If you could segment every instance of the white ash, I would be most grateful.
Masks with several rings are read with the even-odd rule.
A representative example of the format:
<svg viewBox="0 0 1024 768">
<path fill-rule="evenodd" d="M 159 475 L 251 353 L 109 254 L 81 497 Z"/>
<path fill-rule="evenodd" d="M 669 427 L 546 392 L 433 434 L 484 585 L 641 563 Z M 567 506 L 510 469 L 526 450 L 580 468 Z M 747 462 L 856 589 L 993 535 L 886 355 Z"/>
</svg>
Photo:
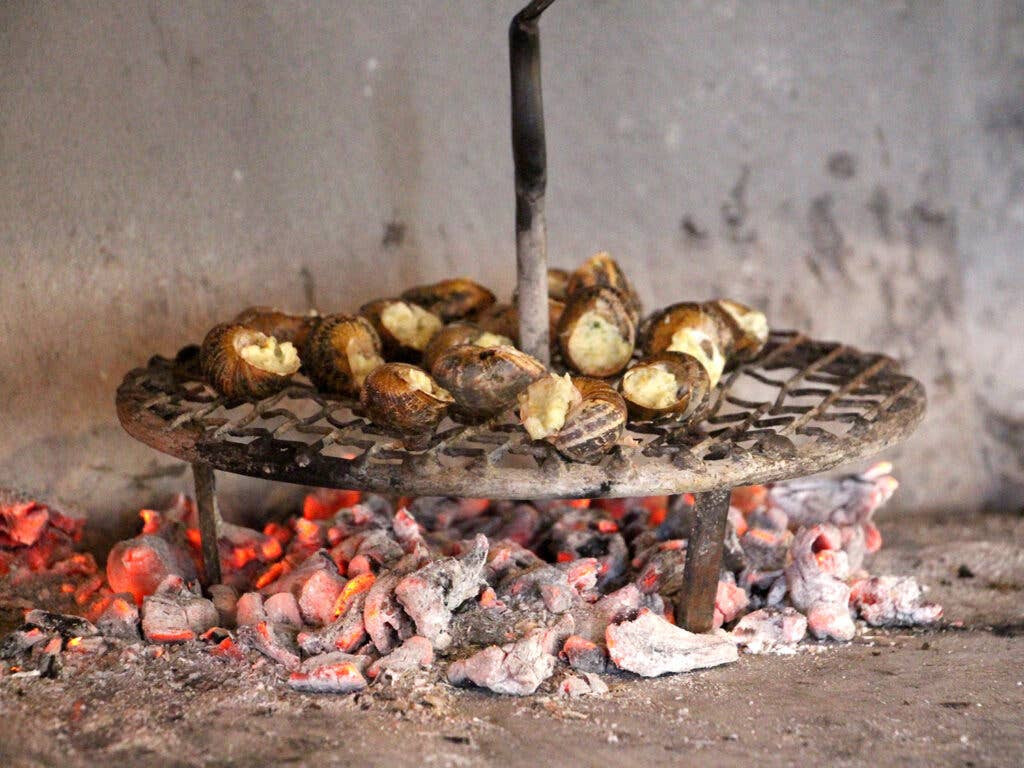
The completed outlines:
<svg viewBox="0 0 1024 768">
<path fill-rule="evenodd" d="M 871 626 L 886 627 L 928 625 L 935 623 L 943 615 L 941 606 L 923 601 L 924 591 L 914 578 L 887 575 L 859 580 L 851 586 L 851 601 L 861 617 Z"/>
<path fill-rule="evenodd" d="M 367 677 L 374 678 L 386 671 L 396 674 L 412 670 L 432 666 L 434 659 L 434 650 L 429 640 L 420 636 L 413 636 L 402 642 L 404 643 L 389 654 L 374 661 L 367 671 Z"/>
<path fill-rule="evenodd" d="M 849 574 L 848 560 L 841 548 L 841 534 L 835 526 L 823 523 L 800 531 L 795 538 L 792 549 L 792 561 L 785 569 L 786 580 L 792 605 L 807 615 L 809 628 L 813 635 L 819 639 L 833 639 L 847 641 L 854 637 L 855 627 L 848 607 L 850 588 L 844 580 Z"/>
<path fill-rule="evenodd" d="M 154 594 L 146 597 L 143 602 L 141 625 L 144 636 L 152 642 L 181 642 L 195 639 L 218 623 L 219 615 L 213 603 L 188 587 L 180 577 L 168 576 Z"/>
<path fill-rule="evenodd" d="M 651 677 L 712 667 L 737 661 L 738 655 L 736 647 L 724 633 L 697 634 L 686 631 L 647 609 L 642 609 L 634 620 L 608 625 L 606 632 L 606 643 L 611 661 L 619 668 L 646 677 Z"/>
<path fill-rule="evenodd" d="M 780 609 L 769 608 L 754 611 L 742 617 L 730 633 L 734 642 L 748 653 L 759 654 L 771 652 L 780 653 L 795 653 L 797 644 L 805 637 L 807 630 L 807 618 L 791 607 L 787 607 Z"/>
</svg>

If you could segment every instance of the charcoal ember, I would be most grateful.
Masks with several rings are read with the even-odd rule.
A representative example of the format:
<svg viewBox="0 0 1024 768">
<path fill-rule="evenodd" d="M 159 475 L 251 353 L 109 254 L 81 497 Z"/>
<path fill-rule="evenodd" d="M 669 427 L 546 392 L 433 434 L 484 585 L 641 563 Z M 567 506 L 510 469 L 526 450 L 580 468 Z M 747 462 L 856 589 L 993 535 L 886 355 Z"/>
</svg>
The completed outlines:
<svg viewBox="0 0 1024 768">
<path fill-rule="evenodd" d="M 510 582 L 503 582 L 497 591 L 499 596 L 505 601 L 520 603 L 531 600 L 540 599 L 548 611 L 558 614 L 564 613 L 580 602 L 579 594 L 570 583 L 566 572 L 554 566 L 544 564 L 515 576 Z"/>
<path fill-rule="evenodd" d="M 943 608 L 936 604 L 923 602 L 924 591 L 913 577 L 902 577 L 888 575 L 859 580 L 853 584 L 850 597 L 851 602 L 861 616 L 869 625 L 884 627 L 927 625 L 935 623 L 942 616 Z"/>
<path fill-rule="evenodd" d="M 308 672 L 321 667 L 338 665 L 347 663 L 355 666 L 361 673 L 365 673 L 367 668 L 376 660 L 370 655 L 355 654 L 339 651 L 335 651 L 312 656 L 302 661 L 298 671 Z"/>
<path fill-rule="evenodd" d="M 681 593 L 684 582 L 683 577 L 686 553 L 686 540 L 673 539 L 658 543 L 634 559 L 634 564 L 638 569 L 638 573 L 634 581 L 640 590 L 647 594 L 657 593 L 669 598 Z"/>
<path fill-rule="evenodd" d="M 386 572 L 379 575 L 367 594 L 363 611 L 363 620 L 367 633 L 380 654 L 389 654 L 404 640 L 415 634 L 414 623 L 400 601 L 396 589 L 405 577 L 398 573 Z"/>
<path fill-rule="evenodd" d="M 268 597 L 264 601 L 263 606 L 268 622 L 298 629 L 302 627 L 303 623 L 297 600 L 291 592 L 279 592 Z"/>
<path fill-rule="evenodd" d="M 239 640 L 290 670 L 297 670 L 300 665 L 299 647 L 296 642 L 296 631 L 290 627 L 266 621 L 261 621 L 254 625 L 241 627 L 238 632 Z"/>
<path fill-rule="evenodd" d="M 783 570 L 765 571 L 746 569 L 736 577 L 737 584 L 745 590 L 749 598 L 748 609 L 755 610 L 767 606 L 778 606 L 786 595 L 786 584 Z"/>
<path fill-rule="evenodd" d="M 137 604 L 141 605 L 144 597 L 152 595 L 167 576 L 177 576 L 189 582 L 197 578 L 195 565 L 184 546 L 159 535 L 144 534 L 134 538 L 119 542 L 112 548 L 108 556 L 106 570 L 108 581 L 113 592 L 127 592 L 132 594 Z"/>
<path fill-rule="evenodd" d="M 664 600 L 657 594 L 645 594 L 634 584 L 627 585 L 604 596 L 594 603 L 574 612 L 578 634 L 594 643 L 604 643 L 607 628 L 609 624 L 634 618 L 642 608 L 662 615 L 665 610 Z"/>
<path fill-rule="evenodd" d="M 582 599 L 588 602 L 592 602 L 598 599 L 597 583 L 601 573 L 601 565 L 596 558 L 581 558 L 570 562 L 557 563 L 555 567 L 564 573 L 570 585 Z"/>
<path fill-rule="evenodd" d="M 341 663 L 318 666 L 308 671 L 294 671 L 289 675 L 288 684 L 293 689 L 304 692 L 319 693 L 336 693 L 341 694 L 354 692 L 367 688 L 368 682 L 354 662 L 341 662 Z"/>
<path fill-rule="evenodd" d="M 608 660 L 606 649 L 603 644 L 596 643 L 577 635 L 570 635 L 563 644 L 559 656 L 571 667 L 582 672 L 601 673 L 606 672 Z"/>
<path fill-rule="evenodd" d="M 418 523 L 404 506 L 396 512 L 392 522 L 392 530 L 397 541 L 406 554 L 426 554 L 429 549 Z"/>
<path fill-rule="evenodd" d="M 30 652 L 33 647 L 40 643 L 47 642 L 52 638 L 52 634 L 43 632 L 38 626 L 25 625 L 7 634 L 0 642 L 0 659 L 8 660 L 15 659 Z"/>
<path fill-rule="evenodd" d="M 492 645 L 467 658 L 455 661 L 449 666 L 447 674 L 449 682 L 461 686 L 471 684 L 488 689 L 497 693 L 512 695 L 528 695 L 534 693 L 540 685 L 554 673 L 557 658 L 546 649 L 549 640 L 546 629 L 536 628 L 517 641 L 501 646 Z"/>
<path fill-rule="evenodd" d="M 368 592 L 359 590 L 347 603 L 344 611 L 330 623 L 317 630 L 299 633 L 296 640 L 305 654 L 314 655 L 338 651 L 353 652 L 367 641 L 367 634 L 364 618 L 365 607 Z"/>
<path fill-rule="evenodd" d="M 727 525 L 723 546 L 722 567 L 732 572 L 738 572 L 746 569 L 750 564 L 741 542 L 739 530 L 732 525 Z M 730 513 L 735 508 L 730 507 Z"/>
<path fill-rule="evenodd" d="M 477 517 L 489 510 L 490 502 L 485 499 L 463 499 L 448 497 L 417 497 L 409 506 L 409 512 L 430 530 L 442 530 L 453 526 L 457 523 Z"/>
<path fill-rule="evenodd" d="M 85 655 L 102 654 L 109 647 L 103 637 L 95 637 L 73 638 L 65 643 L 65 652 L 80 655 Z"/>
<path fill-rule="evenodd" d="M 301 616 L 305 623 L 314 626 L 323 626 L 331 622 L 335 617 L 335 606 L 346 585 L 346 579 L 336 571 L 318 570 L 303 584 L 299 592 L 297 601 Z"/>
<path fill-rule="evenodd" d="M 805 637 L 807 630 L 807 618 L 791 607 L 759 609 L 742 617 L 730 633 L 734 642 L 748 653 L 757 654 L 772 652 L 794 652 L 796 644 Z"/>
<path fill-rule="evenodd" d="M 899 484 L 890 474 L 891 466 L 883 461 L 864 473 L 832 478 L 807 478 L 792 480 L 772 486 L 768 492 L 767 503 L 769 508 L 779 509 L 787 515 L 791 527 L 807 527 L 822 523 L 830 523 L 838 526 L 862 523 L 870 519 L 876 509 L 889 500 Z"/>
<path fill-rule="evenodd" d="M 756 485 L 752 486 L 745 486 L 734 488 L 731 493 L 730 506 L 735 508 L 745 515 L 749 514 L 765 507 L 767 501 L 768 487 L 763 485 Z"/>
<path fill-rule="evenodd" d="M 496 586 L 504 579 L 512 575 L 522 573 L 531 569 L 544 565 L 544 561 L 533 552 L 520 544 L 506 539 L 491 544 L 484 570 L 485 579 L 491 586 Z"/>
<path fill-rule="evenodd" d="M 338 575 L 338 568 L 328 552 L 323 549 L 318 549 L 279 577 L 265 586 L 260 590 L 263 595 L 267 596 L 282 592 L 289 592 L 298 598 L 304 585 L 314 574 L 323 571 L 333 575 Z"/>
<path fill-rule="evenodd" d="M 155 593 L 144 598 L 141 624 L 144 637 L 151 642 L 180 642 L 192 640 L 217 624 L 219 617 L 216 609 L 211 601 L 194 592 L 179 577 L 171 576 L 163 581 Z"/>
<path fill-rule="evenodd" d="M 731 573 L 727 573 L 718 581 L 713 616 L 713 627 L 718 628 L 733 621 L 748 607 L 749 601 L 747 593 L 737 585 Z"/>
<path fill-rule="evenodd" d="M 471 549 L 459 557 L 448 557 L 436 560 L 403 578 L 394 588 L 395 597 L 415 624 L 418 635 L 426 637 L 438 651 L 445 648 L 452 642 L 448 629 L 454 611 L 465 602 L 475 597 L 486 584 L 483 578 L 483 568 L 488 552 L 488 542 L 485 536 L 477 536 Z"/>
<path fill-rule="evenodd" d="M 10 548 L 33 545 L 41 538 L 50 519 L 49 507 L 33 500 L 22 500 L 4 493 L 0 498 L 0 547 Z"/>
<path fill-rule="evenodd" d="M 224 626 L 235 627 L 237 619 L 237 605 L 239 598 L 238 591 L 232 586 L 225 584 L 214 584 L 209 586 L 207 590 L 220 618 L 219 623 Z"/>
<path fill-rule="evenodd" d="M 785 568 L 786 583 L 793 606 L 807 615 L 809 630 L 818 639 L 830 638 L 845 641 L 852 639 L 855 633 L 855 627 L 848 608 L 850 589 L 845 582 L 849 569 L 845 553 L 841 551 L 841 534 L 836 526 L 823 524 L 800 530 L 795 537 L 791 551 L 792 562 Z"/>
<path fill-rule="evenodd" d="M 605 682 L 597 675 L 591 672 L 584 672 L 580 675 L 572 674 L 566 674 L 559 682 L 557 686 L 558 695 L 568 698 L 575 698 L 590 695 L 600 695 L 608 692 L 609 688 Z"/>
<path fill-rule="evenodd" d="M 254 626 L 260 622 L 267 620 L 263 597 L 259 592 L 247 592 L 239 597 L 236 606 L 236 623 L 238 627 L 247 626 Z"/>
<path fill-rule="evenodd" d="M 66 640 L 76 637 L 89 637 L 99 635 L 98 627 L 80 616 L 56 613 L 35 609 L 30 611 L 25 615 L 24 626 L 38 628 L 45 633 L 56 633 Z"/>
<path fill-rule="evenodd" d="M 465 535 L 480 534 L 486 535 L 491 541 L 509 540 L 526 547 L 536 538 L 541 526 L 541 517 L 536 507 L 531 504 L 523 502 L 514 504 L 497 502 L 493 504 L 487 515 L 472 519 L 469 524 L 459 527 Z"/>
<path fill-rule="evenodd" d="M 776 530 L 754 527 L 746 532 L 740 539 L 740 544 L 743 550 L 748 568 L 764 571 L 780 570 L 785 567 L 787 557 L 793 542 L 793 534 L 786 529 Z"/>
<path fill-rule="evenodd" d="M 546 545 L 555 559 L 561 561 L 590 557 L 596 558 L 602 567 L 598 585 L 603 588 L 613 583 L 626 573 L 629 562 L 629 551 L 624 538 L 618 530 L 617 524 L 602 510 L 598 509 L 570 507 L 550 528 Z"/>
<path fill-rule="evenodd" d="M 430 641 L 423 637 L 413 636 L 404 641 L 401 645 L 389 654 L 378 659 L 371 664 L 367 671 L 367 676 L 373 679 L 383 672 L 388 671 L 399 673 L 429 666 L 433 663 L 434 657 L 433 647 Z"/>
<path fill-rule="evenodd" d="M 361 495 L 358 491 L 319 488 L 304 497 L 302 513 L 304 519 L 316 521 L 332 518 L 341 510 L 357 505 L 361 500 Z"/>
<path fill-rule="evenodd" d="M 112 598 L 97 620 L 97 627 L 104 636 L 114 638 L 128 640 L 140 640 L 140 615 L 138 607 L 135 603 L 133 596 L 127 593 L 122 593 Z"/>
<path fill-rule="evenodd" d="M 736 661 L 738 657 L 736 646 L 723 634 L 694 634 L 674 625 L 647 609 L 641 609 L 635 619 L 607 626 L 606 643 L 611 660 L 619 668 L 646 677 L 653 677 L 668 673 L 675 673 L 716 666 Z"/>
<path fill-rule="evenodd" d="M 358 559 L 363 559 L 369 567 L 357 570 L 360 573 L 372 570 L 376 572 L 390 567 L 407 553 L 402 547 L 386 530 L 375 530 L 364 535 L 350 562 L 348 573 L 350 577 L 357 574 L 352 565 Z"/>
</svg>

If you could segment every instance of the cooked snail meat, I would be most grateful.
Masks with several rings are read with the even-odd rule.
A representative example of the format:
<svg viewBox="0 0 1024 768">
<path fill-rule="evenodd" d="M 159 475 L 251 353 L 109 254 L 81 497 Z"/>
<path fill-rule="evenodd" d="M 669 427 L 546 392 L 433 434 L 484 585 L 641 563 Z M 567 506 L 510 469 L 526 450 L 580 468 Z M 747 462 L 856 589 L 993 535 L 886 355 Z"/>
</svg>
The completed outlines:
<svg viewBox="0 0 1024 768">
<path fill-rule="evenodd" d="M 759 354 L 767 342 L 769 334 L 769 326 L 765 314 L 741 303 L 727 299 L 717 299 L 705 304 L 709 311 L 718 313 L 728 327 L 732 338 L 734 349 L 732 357 L 737 363 L 751 360 Z"/>
<path fill-rule="evenodd" d="M 542 439 L 550 443 L 563 455 L 571 460 L 595 464 L 618 442 L 626 426 L 627 408 L 623 398 L 607 382 L 587 377 L 558 376 L 551 374 L 535 382 L 519 395 L 521 422 L 532 439 Z"/>
<path fill-rule="evenodd" d="M 635 325 L 620 295 L 608 288 L 596 287 L 584 289 L 572 295 L 558 325 L 558 342 L 563 356 L 568 365 L 578 372 L 589 376 L 604 377 L 612 376 L 624 369 L 632 356 L 635 342 Z"/>
<path fill-rule="evenodd" d="M 630 415 L 639 420 L 651 420 L 668 417 L 683 419 L 688 418 L 699 412 L 707 402 L 711 389 L 709 376 L 703 364 L 693 356 L 684 353 L 667 351 L 641 360 L 626 371 L 620 383 L 620 390 L 626 402 Z"/>
<path fill-rule="evenodd" d="M 301 363 L 294 345 L 289 342 L 279 343 L 275 338 L 237 323 L 225 323 L 216 326 L 207 333 L 200 350 L 200 368 L 211 384 L 221 393 L 232 398 L 262 398 L 278 392 L 288 384 L 291 376 L 299 370 Z"/>
<path fill-rule="evenodd" d="M 683 352 L 697 358 L 707 369 L 712 389 L 717 384 L 725 368 L 726 362 L 733 349 L 732 335 L 725 323 L 718 314 L 707 311 L 700 304 L 685 302 L 672 305 L 660 311 L 647 320 L 643 332 L 643 348 L 646 355 L 655 355 L 665 351 Z"/>
<path fill-rule="evenodd" d="M 361 307 L 359 313 L 370 321 L 382 341 L 385 357 L 392 359 L 417 360 L 430 341 L 444 326 L 441 318 L 416 304 L 401 300 L 382 299 L 371 302 Z"/>
<path fill-rule="evenodd" d="M 321 391 L 351 395 L 357 395 L 367 375 L 374 369 L 384 363 L 381 341 L 371 323 L 365 317 L 340 314 L 325 316 L 310 336 L 303 351 L 303 360 L 311 380 Z"/>
</svg>

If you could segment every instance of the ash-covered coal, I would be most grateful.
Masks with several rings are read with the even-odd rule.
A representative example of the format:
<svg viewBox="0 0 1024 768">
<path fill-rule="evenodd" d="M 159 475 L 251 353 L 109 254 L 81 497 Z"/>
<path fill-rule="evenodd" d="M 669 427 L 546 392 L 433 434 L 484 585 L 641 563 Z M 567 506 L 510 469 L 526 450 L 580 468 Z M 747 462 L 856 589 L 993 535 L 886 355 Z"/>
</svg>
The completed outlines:
<svg viewBox="0 0 1024 768">
<path fill-rule="evenodd" d="M 601 694 L 608 689 L 600 675 L 627 674 L 650 676 L 683 672 L 734 662 L 738 651 L 793 653 L 807 637 L 845 641 L 856 635 L 858 618 L 873 626 L 928 624 L 940 619 L 941 608 L 924 602 L 922 588 L 912 579 L 867 574 L 863 559 L 882 544 L 871 516 L 897 486 L 884 464 L 861 475 L 737 489 L 733 494 L 723 566 L 715 601 L 713 634 L 695 635 L 674 625 L 674 606 L 682 591 L 692 497 L 493 503 L 480 499 L 422 498 L 409 501 L 346 491 L 319 490 L 306 497 L 300 514 L 257 530 L 226 524 L 219 544 L 224 584 L 206 585 L 194 503 L 179 496 L 163 511 L 143 510 L 140 534 L 112 548 L 104 577 L 90 556 L 73 551 L 82 523 L 39 503 L 0 496 L 0 566 L 10 581 L 59 580 L 64 607 L 83 616 L 31 611 L 23 625 L 0 642 L 5 673 L 45 677 L 63 673 L 65 655 L 115 652 L 147 657 L 168 643 L 202 643 L 210 654 L 230 664 L 252 664 L 265 657 L 282 668 L 287 685 L 304 692 L 351 693 L 433 667 L 452 683 L 518 696 L 541 690 L 566 696 Z"/>
</svg>

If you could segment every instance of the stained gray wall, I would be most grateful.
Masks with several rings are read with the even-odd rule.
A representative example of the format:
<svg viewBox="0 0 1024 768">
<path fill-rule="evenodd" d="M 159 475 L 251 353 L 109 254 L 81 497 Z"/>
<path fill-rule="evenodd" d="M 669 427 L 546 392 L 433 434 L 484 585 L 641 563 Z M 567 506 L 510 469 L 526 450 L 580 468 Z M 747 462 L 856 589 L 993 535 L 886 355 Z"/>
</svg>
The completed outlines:
<svg viewBox="0 0 1024 768">
<path fill-rule="evenodd" d="M 181 465 L 130 441 L 116 424 L 112 393 L 124 372 L 157 351 L 168 354 L 228 314 L 252 302 L 341 310 L 413 282 L 464 272 L 506 293 L 513 283 L 512 199 L 508 120 L 506 28 L 517 2 L 398 0 L 379 2 L 3 3 L 0 8 L 0 322 L 2 332 L 0 481 L 80 500 L 111 531 L 143 504 L 190 482 Z M 1019 2 L 795 2 L 562 0 L 544 19 L 544 77 L 549 126 L 551 260 L 567 267 L 597 249 L 611 250 L 642 286 L 649 304 L 724 293 L 763 307 L 775 323 L 898 355 L 930 390 L 929 418 L 911 441 L 892 454 L 904 483 L 901 506 L 975 509 L 988 500 L 1019 507 L 1022 498 L 1021 273 L 1024 238 L 1024 11 Z M 286 489 L 229 481 L 226 506 L 238 514 L 278 499 Z"/>
</svg>

